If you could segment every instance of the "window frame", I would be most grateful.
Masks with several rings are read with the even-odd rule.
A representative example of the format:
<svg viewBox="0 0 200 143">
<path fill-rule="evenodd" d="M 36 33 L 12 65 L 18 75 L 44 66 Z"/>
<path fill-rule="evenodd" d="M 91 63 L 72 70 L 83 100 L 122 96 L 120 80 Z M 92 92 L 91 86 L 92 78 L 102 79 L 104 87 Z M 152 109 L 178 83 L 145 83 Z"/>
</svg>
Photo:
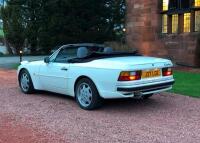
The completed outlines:
<svg viewBox="0 0 200 143">
<path fill-rule="evenodd" d="M 187 0 L 189 1 L 180 0 L 176 0 L 175 4 L 171 4 L 173 5 L 177 5 L 174 7 L 176 7 L 175 9 L 171 8 L 170 10 L 170 2 L 175 3 L 171 0 L 169 0 L 168 3 L 168 10 L 164 9 L 163 10 L 164 3 L 167 0 L 162 0 L 160 4 L 161 8 L 161 10 L 160 15 L 161 13 L 159 24 L 160 22 L 160 33 L 163 34 L 178 34 L 185 33 L 200 32 L 200 28 L 197 28 L 200 22 L 198 22 L 200 18 L 198 18 L 199 13 L 197 14 L 196 15 L 196 11 L 200 11 L 200 4 L 200 0 Z M 163 23 L 163 15 L 166 14 L 167 14 L 168 18 L 168 20 L 167 24 L 164 24 Z M 173 19 L 172 16 L 172 15 L 178 14 L 178 22 L 172 22 L 174 18 Z M 184 19 L 186 13 L 190 13 L 190 21 Z M 178 23 L 175 25 L 177 26 L 177 30 L 174 29 L 176 28 L 174 23 Z M 197 6 L 197 1 L 199 2 L 199 4 Z M 166 25 L 167 25 L 167 33 L 166 30 Z M 186 24 L 187 22 L 188 24 Z M 187 26 L 185 25 L 189 25 Z M 187 28 L 185 27 L 189 27 Z M 163 30 L 164 28 L 165 30 Z M 189 28 L 190 27 L 190 30 Z"/>
<path fill-rule="evenodd" d="M 169 0 L 162 0 L 162 11 L 168 11 L 169 9 Z"/>
<path fill-rule="evenodd" d="M 171 32 L 172 34 L 177 34 L 179 32 L 179 14 L 174 14 L 172 15 L 172 19 L 171 19 L 171 28 L 172 29 Z M 173 26 L 176 26 L 176 28 L 173 28 Z M 173 30 L 176 29 L 176 31 Z M 174 17 L 175 19 L 173 19 Z M 175 22 L 174 24 L 173 22 Z M 174 20 L 176 20 L 174 21 Z"/>
<path fill-rule="evenodd" d="M 194 0 L 194 7 L 200 7 L 200 0 Z"/>
<path fill-rule="evenodd" d="M 200 32 L 200 10 L 196 10 L 194 13 L 194 32 Z M 197 18 L 196 13 L 199 12 L 199 22 L 197 24 Z M 198 27 L 196 26 L 199 25 Z"/>
<path fill-rule="evenodd" d="M 184 13 L 183 16 L 183 33 L 190 33 L 191 31 L 191 13 Z M 190 20 L 187 19 L 188 17 L 189 19 Z M 187 22 L 187 23 L 186 24 L 186 22 Z"/>
<path fill-rule="evenodd" d="M 167 34 L 168 32 L 168 25 L 169 27 L 168 22 L 168 15 L 166 14 L 162 14 L 162 30 L 161 28 L 162 34 Z M 165 18 L 166 18 L 166 19 L 165 20 Z M 165 32 L 165 30 L 166 30 L 166 31 Z"/>
<path fill-rule="evenodd" d="M 54 62 L 55 58 L 56 58 L 61 48 L 60 48 L 57 50 L 51 55 L 49 57 L 50 62 Z"/>
<path fill-rule="evenodd" d="M 62 62 L 60 61 L 56 61 L 56 58 L 58 58 L 59 54 L 62 50 L 66 50 L 70 48 L 72 48 L 78 50 L 79 47 L 77 46 L 68 46 L 66 47 L 61 47 L 58 52 L 54 60 L 52 61 L 55 63 L 69 63 L 69 60 L 72 60 L 70 59 L 67 60 Z M 77 58 L 75 57 L 76 58 L 71 58 L 73 59 Z"/>
<path fill-rule="evenodd" d="M 168 5 L 168 10 L 174 10 L 187 9 L 192 7 L 192 1 L 190 0 L 186 1 L 182 0 L 169 0 Z"/>
</svg>

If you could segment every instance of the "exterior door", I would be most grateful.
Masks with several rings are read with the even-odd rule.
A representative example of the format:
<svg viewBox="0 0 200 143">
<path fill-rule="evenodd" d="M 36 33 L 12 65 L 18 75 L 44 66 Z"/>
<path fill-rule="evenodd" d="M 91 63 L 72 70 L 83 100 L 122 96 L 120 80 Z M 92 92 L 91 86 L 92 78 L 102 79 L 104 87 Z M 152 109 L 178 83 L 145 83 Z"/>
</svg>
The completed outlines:
<svg viewBox="0 0 200 143">
<path fill-rule="evenodd" d="M 62 48 L 56 53 L 50 57 L 50 62 L 48 63 L 43 63 L 40 68 L 39 73 L 40 78 L 39 79 L 42 86 L 44 90 L 64 94 L 68 94 L 68 80 L 70 77 L 69 73 L 70 71 L 70 65 L 68 62 L 68 60 L 76 57 L 77 50 L 78 49 L 74 47 L 72 48 L 68 47 L 66 48 Z"/>
<path fill-rule="evenodd" d="M 40 82 L 42 85 L 43 89 L 49 91 L 63 94 L 67 94 L 68 89 L 67 88 L 68 74 L 69 68 L 69 64 L 59 63 L 49 62 L 51 63 L 46 64 L 45 62 L 40 68 L 40 79 L 39 77 Z"/>
</svg>

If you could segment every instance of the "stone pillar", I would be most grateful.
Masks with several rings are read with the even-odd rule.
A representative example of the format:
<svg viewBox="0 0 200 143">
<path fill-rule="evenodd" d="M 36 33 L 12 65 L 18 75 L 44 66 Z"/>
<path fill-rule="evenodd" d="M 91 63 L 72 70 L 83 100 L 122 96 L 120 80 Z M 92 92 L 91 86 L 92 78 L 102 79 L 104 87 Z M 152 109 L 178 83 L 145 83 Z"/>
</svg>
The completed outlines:
<svg viewBox="0 0 200 143">
<path fill-rule="evenodd" d="M 159 0 L 127 0 L 127 25 L 126 23 L 127 31 L 127 41 L 128 45 L 132 48 L 137 48 L 142 54 L 150 56 L 167 57 L 168 57 L 168 53 L 164 45 L 160 39 L 161 34 L 161 17 L 159 8 L 160 2 Z"/>
</svg>

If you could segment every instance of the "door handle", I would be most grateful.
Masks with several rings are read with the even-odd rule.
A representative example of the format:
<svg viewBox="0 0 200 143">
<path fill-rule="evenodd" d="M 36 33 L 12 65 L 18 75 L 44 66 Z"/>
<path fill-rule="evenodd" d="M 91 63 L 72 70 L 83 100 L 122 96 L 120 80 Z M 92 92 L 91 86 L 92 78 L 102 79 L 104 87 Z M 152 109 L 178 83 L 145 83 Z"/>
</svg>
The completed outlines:
<svg viewBox="0 0 200 143">
<path fill-rule="evenodd" d="M 65 67 L 62 67 L 61 70 L 66 71 L 69 69 Z"/>
</svg>

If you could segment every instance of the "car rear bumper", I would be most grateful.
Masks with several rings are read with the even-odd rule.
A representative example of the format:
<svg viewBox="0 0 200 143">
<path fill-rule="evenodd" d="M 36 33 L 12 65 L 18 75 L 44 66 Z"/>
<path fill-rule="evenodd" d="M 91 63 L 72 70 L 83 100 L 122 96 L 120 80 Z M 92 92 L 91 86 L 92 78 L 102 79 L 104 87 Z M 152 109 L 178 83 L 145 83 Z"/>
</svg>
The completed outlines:
<svg viewBox="0 0 200 143">
<path fill-rule="evenodd" d="M 101 92 L 101 96 L 106 99 L 124 98 L 136 98 L 147 95 L 151 94 L 164 92 L 172 89 L 172 87 L 175 82 L 173 78 L 174 77 L 168 77 L 170 78 L 159 79 L 152 81 L 153 80 L 149 81 L 142 82 L 140 81 L 136 83 L 118 83 L 116 87 L 115 91 L 112 92 L 108 91 L 103 91 Z"/>
<path fill-rule="evenodd" d="M 139 91 L 144 92 L 149 92 L 155 90 L 159 90 L 167 88 L 170 88 L 174 83 L 174 81 L 169 82 L 156 84 L 145 86 L 134 87 L 130 88 L 120 87 L 117 88 L 117 91 L 128 92 L 135 92 Z"/>
</svg>

